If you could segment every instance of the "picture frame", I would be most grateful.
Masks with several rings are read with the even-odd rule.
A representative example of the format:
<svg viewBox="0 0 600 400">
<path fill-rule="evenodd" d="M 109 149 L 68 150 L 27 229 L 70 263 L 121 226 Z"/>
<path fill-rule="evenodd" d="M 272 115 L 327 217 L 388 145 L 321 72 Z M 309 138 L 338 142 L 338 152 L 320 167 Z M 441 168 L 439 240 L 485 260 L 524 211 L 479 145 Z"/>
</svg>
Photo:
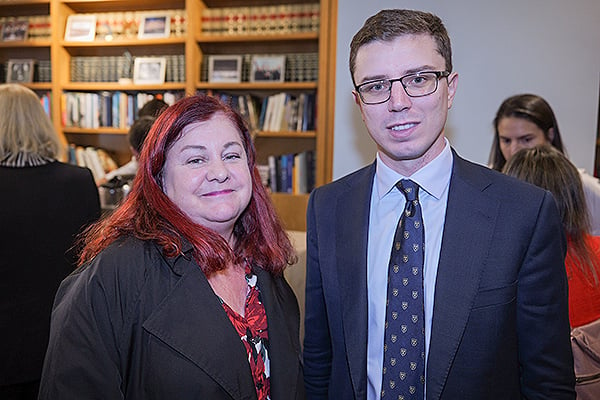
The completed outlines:
<svg viewBox="0 0 600 400">
<path fill-rule="evenodd" d="M 68 17 L 65 32 L 64 41 L 74 41 L 89 42 L 94 41 L 96 30 L 96 22 L 97 18 L 96 15 L 88 14 L 73 14 Z"/>
<path fill-rule="evenodd" d="M 34 67 L 35 63 L 33 59 L 9 59 L 8 62 L 6 76 L 6 83 L 29 83 L 33 82 L 34 71 Z"/>
<path fill-rule="evenodd" d="M 134 84 L 161 84 L 165 82 L 166 62 L 166 57 L 136 57 L 134 60 L 134 67 L 133 80 Z"/>
<path fill-rule="evenodd" d="M 138 39 L 159 38 L 165 38 L 170 36 L 170 15 L 163 13 L 148 13 L 140 15 L 140 22 L 138 32 Z"/>
<path fill-rule="evenodd" d="M 5 21 L 2 25 L 1 33 L 2 41 L 23 41 L 27 39 L 28 37 L 29 20 L 20 18 L 18 19 L 11 20 Z"/>
<path fill-rule="evenodd" d="M 242 72 L 242 55 L 210 55 L 208 59 L 208 82 L 226 82 L 237 83 L 241 82 Z"/>
<path fill-rule="evenodd" d="M 253 55 L 251 61 L 251 65 L 250 82 L 283 82 L 285 78 L 285 55 L 271 55 L 267 56 L 263 55 Z"/>
</svg>

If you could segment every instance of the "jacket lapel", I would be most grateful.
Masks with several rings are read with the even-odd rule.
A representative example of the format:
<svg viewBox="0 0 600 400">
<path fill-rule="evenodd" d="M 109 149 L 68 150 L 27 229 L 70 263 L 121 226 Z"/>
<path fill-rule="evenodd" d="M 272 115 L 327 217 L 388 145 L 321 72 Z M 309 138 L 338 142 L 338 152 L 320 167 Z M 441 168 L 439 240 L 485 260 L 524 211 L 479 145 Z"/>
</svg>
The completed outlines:
<svg viewBox="0 0 600 400">
<path fill-rule="evenodd" d="M 177 268 L 185 271 L 173 290 L 150 317 L 144 322 L 143 327 L 150 333 L 187 358 L 209 375 L 235 399 L 256 399 L 256 393 L 247 360 L 245 348 L 200 268 L 195 262 L 180 256 L 177 261 Z"/>
<path fill-rule="evenodd" d="M 269 356 L 271 375 L 276 371 L 277 379 L 271 378 L 271 399 L 279 399 L 296 398 L 300 362 L 300 348 L 293 343 L 299 344 L 299 339 L 295 340 L 290 335 L 294 330 L 285 323 L 291 312 L 297 314 L 297 309 L 286 308 L 279 294 L 281 289 L 269 273 L 259 268 L 255 268 L 261 297 L 267 315 L 269 342 Z M 296 354 L 297 358 L 290 358 L 289 354 Z M 296 326 L 300 325 L 298 320 Z"/>
<path fill-rule="evenodd" d="M 478 169 L 471 168 L 467 162 L 454 154 L 454 166 L 450 184 L 448 202 L 435 290 L 434 310 L 427 368 L 427 399 L 439 399 L 467 322 L 477 292 L 486 254 L 492 243 L 492 236 L 498 215 L 499 204 L 496 199 L 485 196 L 482 192 L 490 183 L 489 179 L 478 173 Z"/>
<path fill-rule="evenodd" d="M 367 247 L 368 225 L 373 178 L 375 173 L 375 163 L 358 173 L 345 192 L 340 193 L 335 209 L 337 226 L 335 230 L 340 235 L 336 240 L 335 253 L 339 286 L 339 291 L 341 295 L 343 329 L 350 372 L 356 398 L 365 398 L 366 380 L 368 320 L 367 315 L 368 311 L 367 288 Z"/>
</svg>

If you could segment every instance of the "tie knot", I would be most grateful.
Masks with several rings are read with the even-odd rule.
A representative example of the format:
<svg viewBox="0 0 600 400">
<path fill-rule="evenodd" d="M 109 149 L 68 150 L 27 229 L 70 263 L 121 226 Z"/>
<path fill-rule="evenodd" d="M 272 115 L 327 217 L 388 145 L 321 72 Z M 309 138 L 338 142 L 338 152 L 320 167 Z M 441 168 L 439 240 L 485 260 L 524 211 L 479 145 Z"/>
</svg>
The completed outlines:
<svg viewBox="0 0 600 400">
<path fill-rule="evenodd" d="M 411 202 L 418 199 L 418 193 L 419 185 L 413 181 L 406 179 L 402 179 L 395 185 L 405 196 L 408 202 Z"/>
</svg>

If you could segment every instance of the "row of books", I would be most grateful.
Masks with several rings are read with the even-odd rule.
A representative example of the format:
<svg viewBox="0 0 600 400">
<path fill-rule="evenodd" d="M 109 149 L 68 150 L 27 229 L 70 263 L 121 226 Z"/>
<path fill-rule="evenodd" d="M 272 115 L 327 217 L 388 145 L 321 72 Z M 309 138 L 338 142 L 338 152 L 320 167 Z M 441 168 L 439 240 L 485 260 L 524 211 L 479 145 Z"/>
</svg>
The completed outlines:
<svg viewBox="0 0 600 400">
<path fill-rule="evenodd" d="M 236 35 L 259 34 L 283 34 L 299 32 L 315 32 L 319 31 L 320 8 L 318 3 L 308 3 L 306 4 L 298 4 L 240 7 L 223 7 L 207 8 L 203 10 L 201 21 L 202 33 L 209 35 Z"/>
<path fill-rule="evenodd" d="M 311 131 L 315 129 L 315 101 L 316 97 L 314 92 L 295 94 L 283 92 L 268 96 L 263 99 L 258 122 L 260 130 L 277 132 L 282 131 Z"/>
<path fill-rule="evenodd" d="M 70 63 L 71 82 L 117 82 L 122 78 L 130 79 L 134 78 L 134 68 L 135 58 L 128 54 L 120 56 L 72 56 Z M 179 55 L 171 55 L 149 56 L 147 57 L 155 57 L 164 58 L 166 62 L 165 77 L 165 82 L 185 82 L 185 56 L 181 54 Z"/>
<path fill-rule="evenodd" d="M 51 36 L 51 20 L 50 15 L 33 15 L 35 16 L 4 17 L 0 17 L 0 25 L 2 34 L 0 39 L 3 41 L 30 40 L 50 40 Z"/>
<path fill-rule="evenodd" d="M 272 192 L 278 192 L 296 194 L 310 193 L 315 185 L 315 157 L 313 151 L 305 151 L 298 153 L 292 154 L 272 155 L 268 157 L 268 166 L 264 168 L 268 171 L 268 186 Z"/>
<path fill-rule="evenodd" d="M 307 53 L 292 53 L 278 54 L 284 57 L 284 82 L 316 82 L 318 78 L 319 65 L 318 64 L 318 53 L 313 52 Z M 240 82 L 251 82 L 252 60 L 256 57 L 266 57 L 270 55 L 258 54 L 242 54 L 242 58 Z M 209 69 L 210 55 L 205 55 L 202 60 L 200 74 L 201 80 L 205 82 L 209 81 Z M 230 55 L 234 57 L 237 55 Z"/>
<path fill-rule="evenodd" d="M 91 171 L 96 182 L 100 182 L 108 172 L 117 169 L 117 165 L 113 158 L 103 149 L 90 146 L 85 147 L 72 144 L 69 145 L 68 162 L 71 164 L 89 168 Z"/>
<path fill-rule="evenodd" d="M 209 90 L 204 92 L 219 98 L 238 110 L 246 120 L 252 132 L 265 131 L 275 132 L 288 131 L 304 132 L 315 130 L 316 93 L 312 92 L 298 93 L 289 93 L 283 92 L 266 96 L 262 98 L 248 94 L 239 94 Z"/>
<path fill-rule="evenodd" d="M 75 127 L 95 129 L 102 127 L 109 127 L 127 129 L 137 117 L 138 111 L 145 103 L 154 97 L 157 93 L 130 93 L 119 91 L 112 92 L 104 91 L 99 93 L 93 92 L 66 92 L 61 95 L 62 124 L 66 127 Z M 161 94 L 164 101 L 171 104 L 184 96 L 184 92 L 163 92 Z"/>
</svg>

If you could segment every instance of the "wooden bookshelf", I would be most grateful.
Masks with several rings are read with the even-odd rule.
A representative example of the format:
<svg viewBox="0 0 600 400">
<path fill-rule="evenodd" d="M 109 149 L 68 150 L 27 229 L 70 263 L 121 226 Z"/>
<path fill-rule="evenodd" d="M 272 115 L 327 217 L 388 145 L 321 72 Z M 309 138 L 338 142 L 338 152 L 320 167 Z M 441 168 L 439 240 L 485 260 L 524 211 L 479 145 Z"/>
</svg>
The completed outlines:
<svg viewBox="0 0 600 400">
<path fill-rule="evenodd" d="M 263 96 L 279 92 L 314 92 L 316 97 L 316 122 L 314 130 L 306 132 L 285 131 L 277 132 L 257 131 L 255 141 L 259 162 L 266 163 L 267 156 L 311 150 L 315 152 L 315 186 L 329 182 L 332 176 L 333 116 L 333 104 L 335 61 L 335 40 L 337 0 L 257 0 L 250 3 L 240 0 L 177 0 L 166 3 L 159 0 L 11 0 L 0 3 L 0 17 L 42 15 L 50 15 L 51 36 L 45 40 L 0 41 L 0 62 L 4 63 L 11 58 L 30 58 L 50 61 L 52 73 L 50 82 L 33 82 L 24 84 L 39 92 L 51 92 L 51 117 L 64 142 L 102 147 L 114 155 L 120 165 L 130 158 L 126 137 L 127 129 L 108 127 L 94 129 L 63 126 L 62 94 L 66 92 L 142 92 L 157 93 L 168 91 L 189 95 L 199 90 L 229 91 Z M 216 83 L 207 81 L 207 77 L 202 75 L 202 63 L 206 56 L 214 54 L 279 54 L 308 52 L 318 54 L 318 79 L 310 81 Z M 101 14 L 113 12 L 154 12 L 168 10 L 185 10 L 186 30 L 184 35 L 150 39 L 139 39 L 135 37 L 125 37 L 87 42 L 66 41 L 64 37 L 68 16 L 75 14 Z M 126 52 L 134 56 L 185 55 L 185 79 L 180 82 L 146 85 L 112 82 L 75 82 L 71 80 L 71 60 L 75 57 L 98 56 L 116 56 Z M 246 33 L 242 34 L 207 34 L 203 28 L 203 15 L 212 10 L 233 7 L 245 7 L 249 19 L 252 7 L 307 6 L 318 5 L 318 29 L 311 31 L 280 32 L 269 34 Z M 273 193 L 272 198 L 287 228 L 294 230 L 305 230 L 305 216 L 308 194 Z"/>
</svg>

